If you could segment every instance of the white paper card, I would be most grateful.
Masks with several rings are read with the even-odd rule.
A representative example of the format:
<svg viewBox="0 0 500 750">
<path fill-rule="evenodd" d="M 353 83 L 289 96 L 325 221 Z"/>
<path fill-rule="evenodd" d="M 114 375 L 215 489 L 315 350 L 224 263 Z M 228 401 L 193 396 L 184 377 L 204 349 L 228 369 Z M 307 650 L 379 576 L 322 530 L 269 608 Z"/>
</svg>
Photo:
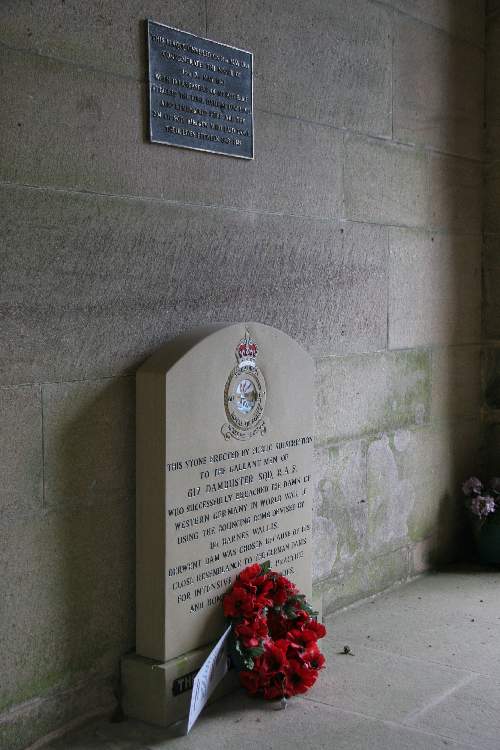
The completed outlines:
<svg viewBox="0 0 500 750">
<path fill-rule="evenodd" d="M 229 626 L 217 643 L 201 667 L 193 681 L 193 685 L 187 730 L 189 732 L 216 687 L 228 671 L 228 660 L 227 641 L 232 626 Z"/>
</svg>

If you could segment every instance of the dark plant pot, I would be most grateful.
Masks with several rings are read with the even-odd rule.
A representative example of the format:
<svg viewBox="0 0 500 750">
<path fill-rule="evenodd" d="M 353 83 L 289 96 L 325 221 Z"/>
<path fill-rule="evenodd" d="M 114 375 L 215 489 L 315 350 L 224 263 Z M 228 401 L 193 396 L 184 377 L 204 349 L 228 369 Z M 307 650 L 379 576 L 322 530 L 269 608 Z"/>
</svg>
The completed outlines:
<svg viewBox="0 0 500 750">
<path fill-rule="evenodd" d="M 478 553 L 480 562 L 484 564 L 495 565 L 500 565 L 500 513 L 496 513 L 485 520 L 478 531 L 477 537 Z"/>
</svg>

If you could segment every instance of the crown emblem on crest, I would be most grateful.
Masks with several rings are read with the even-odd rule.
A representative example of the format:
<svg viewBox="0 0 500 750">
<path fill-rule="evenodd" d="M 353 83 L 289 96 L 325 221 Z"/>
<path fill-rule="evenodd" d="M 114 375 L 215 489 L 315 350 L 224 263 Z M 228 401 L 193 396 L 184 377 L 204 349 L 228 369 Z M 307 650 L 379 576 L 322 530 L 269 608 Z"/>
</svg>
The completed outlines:
<svg viewBox="0 0 500 750">
<path fill-rule="evenodd" d="M 247 330 L 243 339 L 239 343 L 236 349 L 236 358 L 240 367 L 246 365 L 255 366 L 255 362 L 258 352 L 258 348 L 256 342 L 251 337 Z"/>
</svg>

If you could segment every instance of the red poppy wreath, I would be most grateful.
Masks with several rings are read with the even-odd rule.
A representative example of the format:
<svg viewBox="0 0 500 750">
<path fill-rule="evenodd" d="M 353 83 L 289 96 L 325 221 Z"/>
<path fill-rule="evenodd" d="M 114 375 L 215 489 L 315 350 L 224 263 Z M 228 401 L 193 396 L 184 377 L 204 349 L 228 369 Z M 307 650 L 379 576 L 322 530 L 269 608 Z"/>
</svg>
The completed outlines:
<svg viewBox="0 0 500 750">
<path fill-rule="evenodd" d="M 271 570 L 269 563 L 248 565 L 237 577 L 234 584 L 223 600 L 224 613 L 232 625 L 229 648 L 234 665 L 239 671 L 240 681 L 250 694 L 262 696 L 267 700 L 288 698 L 294 695 L 306 692 L 315 682 L 325 660 L 316 642 L 326 634 L 326 628 L 315 620 L 316 614 L 293 583 L 279 573 Z"/>
</svg>

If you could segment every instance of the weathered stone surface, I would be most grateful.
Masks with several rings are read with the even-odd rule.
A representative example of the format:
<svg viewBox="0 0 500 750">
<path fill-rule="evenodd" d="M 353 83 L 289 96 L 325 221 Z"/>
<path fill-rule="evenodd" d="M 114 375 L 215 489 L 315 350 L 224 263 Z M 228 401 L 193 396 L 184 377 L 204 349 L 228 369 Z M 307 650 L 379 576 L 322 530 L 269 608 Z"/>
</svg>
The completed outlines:
<svg viewBox="0 0 500 750">
<path fill-rule="evenodd" d="M 410 575 L 418 575 L 430 571 L 440 562 L 443 556 L 443 552 L 440 547 L 440 541 L 437 533 L 417 543 L 410 548 Z"/>
<path fill-rule="evenodd" d="M 442 29 L 451 35 L 459 37 L 481 45 L 484 40 L 484 0 L 462 0 L 458 3 L 454 0 L 387 0 L 387 4 L 391 5 L 398 10 L 428 24 Z"/>
<path fill-rule="evenodd" d="M 151 19 L 201 35 L 205 34 L 205 8 L 203 0 L 148 0 L 141 2 L 134 0 L 124 3 L 119 0 L 89 0 L 83 4 L 74 0 L 58 3 L 32 3 L 27 0 L 6 0 L 0 4 L 0 42 L 14 48 L 28 50 L 37 54 L 108 71 L 118 75 L 143 79 L 146 71 L 146 36 L 145 19 Z"/>
<path fill-rule="evenodd" d="M 469 347 L 457 347 L 437 348 L 432 351 L 432 376 L 431 415 L 432 419 L 440 420 L 458 417 L 465 417 L 476 418 L 480 411 L 481 393 L 481 374 L 480 349 L 477 345 Z"/>
<path fill-rule="evenodd" d="M 358 555 L 354 563 L 341 568 L 338 573 L 323 582 L 322 586 L 323 598 L 323 613 L 329 613 L 341 608 L 365 596 L 379 592 L 398 582 L 406 580 L 409 572 L 408 551 L 405 547 L 385 553 L 371 556 L 365 555 Z"/>
<path fill-rule="evenodd" d="M 59 731 L 66 725 L 73 723 L 76 717 L 83 720 L 96 716 L 110 715 L 117 706 L 117 700 L 112 679 L 90 679 L 79 682 L 75 687 L 60 692 L 50 691 L 48 695 L 22 704 L 13 711 L 0 714 L 0 747 L 10 750 L 23 750 L 43 737 Z M 79 745 L 71 743 L 74 750 L 83 750 Z"/>
<path fill-rule="evenodd" d="M 494 236 L 486 236 L 484 245 L 483 268 L 483 319 L 484 333 L 487 338 L 500 338 L 500 298 L 498 291 L 500 288 L 500 237 Z"/>
<path fill-rule="evenodd" d="M 426 232 L 395 228 L 390 230 L 389 348 L 397 348 L 438 344 L 457 344 L 474 343 L 480 341 L 481 319 L 481 238 L 452 235 L 430 234 Z"/>
<path fill-rule="evenodd" d="M 410 712 L 419 710 L 460 684 L 469 673 L 426 662 L 417 670 L 414 661 L 370 648 L 370 639 L 365 639 L 365 643 L 351 647 L 355 658 L 345 658 L 342 652 L 344 642 L 337 637 L 333 625 L 331 638 L 319 644 L 330 668 L 321 674 L 320 679 L 308 694 L 309 699 L 319 701 L 347 711 L 355 711 L 365 715 L 402 723 Z"/>
<path fill-rule="evenodd" d="M 486 99 L 487 105 L 486 114 L 488 122 L 488 127 L 493 123 L 500 123 L 500 14 L 489 20 L 487 25 L 486 48 L 486 58 L 487 62 L 486 73 Z"/>
<path fill-rule="evenodd" d="M 345 142 L 346 160 L 344 170 L 346 216 L 350 219 L 388 224 L 415 226 L 425 225 L 427 221 L 428 179 L 426 154 L 417 150 L 372 139 L 348 135 Z"/>
<path fill-rule="evenodd" d="M 283 329 L 313 353 L 381 348 L 386 340 L 386 229 L 279 216 L 168 205 L 160 203 L 6 187 L 0 191 L 0 211 L 4 218 L 3 255 L 6 271 L 0 296 L 4 321 L 1 329 L 0 370 L 3 383 L 109 376 L 136 367 L 147 355 L 172 336 L 200 324 L 254 318 Z"/>
<path fill-rule="evenodd" d="M 500 157 L 500 121 L 498 122 L 488 122 L 486 134 L 486 140 L 485 151 L 486 163 L 490 163 L 494 160 L 498 160 Z"/>
<path fill-rule="evenodd" d="M 394 54 L 394 137 L 398 140 L 432 147 L 442 151 L 478 158 L 482 157 L 483 125 L 483 51 L 474 46 L 449 37 L 440 31 L 431 29 L 406 17 L 397 15 Z"/>
<path fill-rule="evenodd" d="M 311 0 L 306 4 L 293 0 L 276 0 L 271 4 L 262 0 L 236 4 L 230 0 L 208 0 L 208 36 L 252 51 L 255 56 L 255 100 L 262 109 L 383 136 L 391 136 L 391 16 L 386 8 L 356 0 Z"/>
<path fill-rule="evenodd" d="M 365 545 L 367 526 L 366 477 L 366 441 L 355 441 L 317 449 L 315 459 L 316 490 L 314 499 L 313 528 L 314 551 L 313 556 L 313 580 L 320 580 L 330 575 L 338 562 L 343 564 L 352 560 Z"/>
<path fill-rule="evenodd" d="M 198 723 L 187 736 L 179 736 L 181 731 L 166 730 L 131 721 L 119 723 L 100 722 L 81 729 L 69 737 L 73 750 L 147 750 L 153 747 L 157 750 L 216 750 L 252 750 L 256 747 L 267 747 L 273 750 L 301 750 L 307 742 L 314 750 L 329 750 L 334 742 L 335 750 L 387 750 L 392 747 L 401 750 L 443 750 L 443 738 L 392 722 L 370 718 L 355 710 L 340 710 L 323 702 L 296 697 L 289 704 L 286 711 L 277 711 L 274 703 L 253 698 L 239 691 L 206 709 Z M 68 750 L 67 738 L 50 743 L 47 750 Z M 449 750 L 470 750 L 470 745 L 453 744 Z"/>
<path fill-rule="evenodd" d="M 487 14 L 491 15 L 500 11 L 500 0 L 486 0 L 487 12 Z M 492 19 L 487 19 L 490 20 Z"/>
<path fill-rule="evenodd" d="M 133 494 L 135 471 L 135 378 L 122 378 L 115 380 L 108 380 L 49 384 L 43 385 L 45 477 L 45 505 L 65 508 L 78 504 L 104 504 L 117 500 L 126 500 Z"/>
<path fill-rule="evenodd" d="M 483 393 L 484 403 L 486 407 L 492 410 L 500 409 L 500 349 L 495 346 L 483 346 L 482 361 Z"/>
<path fill-rule="evenodd" d="M 499 472 L 499 463 L 498 459 L 500 448 L 500 424 L 496 423 L 496 415 L 490 415 L 491 422 L 484 425 L 482 435 L 481 465 L 484 472 L 484 476 L 498 476 Z"/>
<path fill-rule="evenodd" d="M 459 158 L 430 154 L 430 225 L 436 229 L 444 229 L 471 234 L 477 234 L 481 232 L 482 222 L 482 166 L 479 162 L 467 161 Z"/>
<path fill-rule="evenodd" d="M 41 508 L 43 500 L 42 416 L 40 387 L 20 386 L 15 388 L 4 387 L 0 388 L 0 454 L 2 458 L 2 480 L 0 492 L 0 513 L 3 518 L 18 515 Z"/>
<path fill-rule="evenodd" d="M 445 573 L 422 577 L 406 586 L 385 594 L 364 605 L 339 614 L 328 621 L 338 643 L 349 643 L 354 651 L 360 645 L 408 658 L 415 662 L 433 662 L 459 670 L 466 670 L 497 678 L 500 673 L 500 657 L 498 649 L 498 630 L 499 604 L 498 596 L 499 574 L 494 571 L 483 572 L 467 569 L 461 573 L 449 568 Z"/>
<path fill-rule="evenodd" d="M 439 531 L 441 535 L 443 547 L 456 530 L 457 516 L 456 504 L 460 483 L 477 464 L 478 424 L 476 420 L 466 420 L 437 427 L 429 427 L 413 430 L 401 430 L 391 435 L 383 435 L 372 442 L 368 448 L 367 461 L 369 519 L 368 538 L 373 548 L 380 548 L 384 545 L 400 546 L 408 537 L 413 541 L 420 541 Z"/>
<path fill-rule="evenodd" d="M 430 409 L 430 354 L 425 351 L 382 352 L 366 355 L 321 358 L 317 363 L 316 432 L 318 441 L 323 444 L 329 440 L 336 441 L 363 434 L 368 434 L 399 427 L 423 424 L 428 420 Z"/>
<path fill-rule="evenodd" d="M 0 639 L 3 645 L 3 672 L 0 689 L 0 709 L 46 694 L 50 689 L 68 687 L 90 671 L 103 675 L 116 673 L 119 658 L 133 643 L 134 545 L 134 503 L 108 502 L 89 508 L 70 507 L 65 511 L 22 520 L 2 527 L 2 544 L 0 549 L 2 617 L 0 621 Z"/>
<path fill-rule="evenodd" d="M 497 160 L 485 166 L 485 199 L 484 222 L 485 231 L 488 233 L 500 234 L 500 214 L 498 207 L 500 204 L 500 160 Z"/>
<path fill-rule="evenodd" d="M 390 750 L 441 750 L 445 747 L 464 750 L 483 746 L 475 740 L 489 735 L 482 727 L 483 715 L 496 727 L 495 703 L 499 674 L 497 622 L 500 611 L 498 593 L 499 573 L 468 570 L 460 574 L 449 569 L 443 573 L 425 577 L 329 617 L 327 621 L 328 635 L 319 642 L 327 657 L 326 666 L 306 700 L 298 697 L 290 701 L 286 711 L 276 711 L 273 704 L 238 693 L 206 708 L 190 735 L 133 721 L 117 722 L 97 721 L 49 744 L 51 750 L 147 750 L 200 750 L 200 741 L 204 750 L 254 750 L 255 746 L 266 746 L 272 736 L 272 750 L 302 750 L 305 743 L 318 750 Z M 463 728 L 464 744 L 456 742 L 438 728 L 416 727 L 415 723 L 441 705 L 450 696 L 458 695 L 461 706 L 460 719 L 452 724 L 456 737 Z M 486 683 L 476 673 L 485 669 L 494 684 Z M 354 656 L 345 655 L 342 648 L 348 644 Z M 467 695 L 462 695 L 462 687 L 467 684 Z M 472 717 L 469 724 L 461 716 Z"/>
<path fill-rule="evenodd" d="M 0 150 L 1 174 L 5 180 L 27 184 L 83 189 L 94 192 L 153 197 L 193 204 L 222 205 L 249 210 L 277 211 L 332 218 L 342 213 L 342 168 L 343 154 L 342 133 L 333 129 L 261 112 L 256 115 L 255 160 L 249 161 L 150 143 L 146 140 L 144 123 L 145 89 L 142 84 L 65 64 L 49 59 L 0 48 L 3 82 L 3 98 L 0 102 L 0 126 L 4 134 Z"/>
<path fill-rule="evenodd" d="M 368 450 L 367 477 L 369 516 L 369 542 L 373 549 L 388 547 L 397 548 L 404 545 L 408 532 L 408 519 L 413 507 L 419 499 L 419 487 L 414 487 L 419 478 L 415 476 L 419 468 L 407 465 L 411 460 L 411 454 L 414 444 L 419 445 L 418 434 L 416 439 L 413 432 L 401 430 L 393 435 L 384 434 L 371 443 Z M 428 494 L 432 496 L 433 486 Z"/>
<path fill-rule="evenodd" d="M 473 743 L 475 747 L 480 747 L 485 750 L 497 750 L 500 731 L 500 719 L 496 708 L 500 703 L 500 686 L 496 679 L 489 679 L 479 675 L 474 675 L 470 680 L 448 695 L 435 706 L 431 706 L 423 713 L 410 722 L 421 729 L 437 733 L 458 741 Z"/>
</svg>

